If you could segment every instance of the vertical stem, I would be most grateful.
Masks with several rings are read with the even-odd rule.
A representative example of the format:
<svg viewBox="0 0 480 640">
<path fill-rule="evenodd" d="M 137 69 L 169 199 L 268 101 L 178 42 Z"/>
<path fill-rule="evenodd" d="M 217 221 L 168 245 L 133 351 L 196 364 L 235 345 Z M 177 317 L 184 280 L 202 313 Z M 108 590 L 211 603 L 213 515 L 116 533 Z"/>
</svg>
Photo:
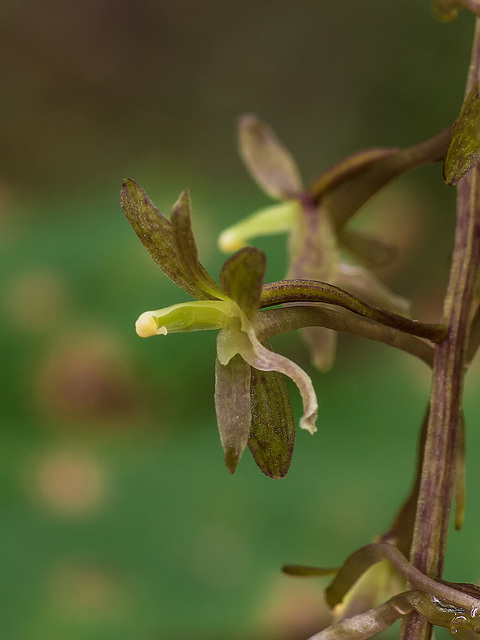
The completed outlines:
<svg viewBox="0 0 480 640">
<path fill-rule="evenodd" d="M 419 570 L 433 578 L 439 578 L 442 572 L 445 554 L 450 510 L 454 486 L 455 464 L 458 424 L 460 417 L 465 365 L 465 350 L 470 326 L 475 284 L 480 262 L 480 170 L 478 164 L 458 185 L 456 233 L 449 282 L 443 312 L 447 333 L 445 340 L 435 347 L 434 367 L 429 416 L 411 554 L 411 561 Z M 430 636 L 431 626 L 416 613 L 409 617 L 402 630 L 403 639 L 426 640 Z M 478 79 L 478 62 L 480 58 L 480 28 L 477 20 L 467 91 Z"/>
</svg>

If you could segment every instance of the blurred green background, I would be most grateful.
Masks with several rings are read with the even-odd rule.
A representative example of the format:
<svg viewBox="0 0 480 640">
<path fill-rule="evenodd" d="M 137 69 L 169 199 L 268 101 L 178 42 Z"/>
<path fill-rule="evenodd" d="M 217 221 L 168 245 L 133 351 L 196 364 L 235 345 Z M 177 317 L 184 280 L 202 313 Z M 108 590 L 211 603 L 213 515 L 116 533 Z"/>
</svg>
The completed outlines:
<svg viewBox="0 0 480 640">
<path fill-rule="evenodd" d="M 215 248 L 219 230 L 267 202 L 242 166 L 236 151 L 235 120 L 243 112 L 254 112 L 269 122 L 295 155 L 307 181 L 344 155 L 368 146 L 409 145 L 438 132 L 455 118 L 462 100 L 474 23 L 467 13 L 448 26 L 433 20 L 427 1 L 335 0 L 162 1 L 158 0 L 38 0 L 34 3 L 6 0 L 1 3 L 2 77 L 0 135 L 0 193 L 2 425 L 0 432 L 0 638 L 7 640 L 303 639 L 318 629 L 325 615 L 320 583 L 283 578 L 278 569 L 285 561 L 333 566 L 387 527 L 408 488 L 414 465 L 416 437 L 429 393 L 429 373 L 423 365 L 379 345 L 341 336 L 336 368 L 326 376 L 312 372 L 320 403 L 317 435 L 300 432 L 289 477 L 277 482 L 262 476 L 246 452 L 233 478 L 224 468 L 213 407 L 214 333 L 174 335 L 166 339 L 140 340 L 132 328 L 138 313 L 187 299 L 154 265 L 125 221 L 117 200 L 122 178 L 135 178 L 165 214 L 181 190 L 191 188 L 195 225 L 203 263 L 215 277 L 224 259 Z M 454 191 L 443 186 L 439 166 L 422 169 L 394 184 L 360 214 L 358 225 L 377 228 L 400 244 L 400 262 L 381 274 L 397 292 L 413 299 L 415 315 L 425 321 L 438 318 L 447 276 L 454 217 Z M 445 576 L 451 580 L 474 581 L 480 578 L 478 488 L 479 415 L 478 372 L 473 370 L 466 388 L 469 499 L 464 530 L 451 536 Z M 269 253 L 269 280 L 282 278 L 285 268 L 284 239 L 275 237 L 257 243 Z M 279 339 L 277 347 L 311 371 L 298 335 Z"/>
</svg>

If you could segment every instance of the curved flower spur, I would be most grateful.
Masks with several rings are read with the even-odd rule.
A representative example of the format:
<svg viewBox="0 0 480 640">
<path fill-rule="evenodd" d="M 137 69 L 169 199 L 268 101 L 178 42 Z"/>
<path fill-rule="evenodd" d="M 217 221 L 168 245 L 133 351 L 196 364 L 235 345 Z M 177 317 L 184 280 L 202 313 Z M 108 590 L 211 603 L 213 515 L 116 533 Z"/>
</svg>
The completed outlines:
<svg viewBox="0 0 480 640">
<path fill-rule="evenodd" d="M 247 444 L 260 469 L 268 476 L 278 478 L 285 476 L 289 468 L 293 452 L 295 429 L 293 414 L 285 381 L 280 373 L 292 379 L 299 389 L 303 403 L 303 414 L 299 425 L 312 433 L 316 430 L 315 423 L 318 405 L 312 383 L 308 375 L 295 363 L 272 351 L 258 340 L 252 320 L 259 313 L 262 285 L 265 269 L 265 255 L 250 246 L 236 253 L 222 267 L 218 284 L 212 279 L 198 260 L 198 252 L 191 225 L 191 207 L 188 192 L 183 192 L 174 206 L 170 221 L 158 211 L 141 187 L 132 180 L 124 180 L 121 196 L 122 207 L 132 227 L 154 260 L 168 277 L 197 300 L 143 313 L 136 322 L 137 333 L 142 337 L 178 332 L 213 329 L 220 330 L 217 340 L 215 399 L 218 424 L 227 467 L 232 474 Z"/>
</svg>

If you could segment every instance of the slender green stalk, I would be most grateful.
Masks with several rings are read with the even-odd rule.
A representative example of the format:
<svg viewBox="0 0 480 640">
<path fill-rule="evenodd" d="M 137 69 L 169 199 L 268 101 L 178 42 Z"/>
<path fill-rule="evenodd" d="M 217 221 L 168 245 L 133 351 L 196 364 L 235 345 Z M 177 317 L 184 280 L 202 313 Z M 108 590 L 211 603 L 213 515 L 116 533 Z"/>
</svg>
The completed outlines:
<svg viewBox="0 0 480 640">
<path fill-rule="evenodd" d="M 479 219 L 480 187 L 480 173 L 477 166 L 458 184 L 457 222 L 449 283 L 445 300 L 443 318 L 447 328 L 447 335 L 444 341 L 435 347 L 433 378 L 429 415 L 411 554 L 411 563 L 423 573 L 434 578 L 439 578 L 442 572 L 446 547 L 448 525 L 455 478 L 455 461 L 465 367 L 465 356 L 477 276 L 480 263 L 480 223 Z M 414 612 L 403 626 L 402 635 L 403 640 L 425 640 L 431 636 L 431 626 L 420 616 Z M 480 29 L 477 21 L 467 93 L 478 78 L 478 63 L 480 51 Z"/>
</svg>

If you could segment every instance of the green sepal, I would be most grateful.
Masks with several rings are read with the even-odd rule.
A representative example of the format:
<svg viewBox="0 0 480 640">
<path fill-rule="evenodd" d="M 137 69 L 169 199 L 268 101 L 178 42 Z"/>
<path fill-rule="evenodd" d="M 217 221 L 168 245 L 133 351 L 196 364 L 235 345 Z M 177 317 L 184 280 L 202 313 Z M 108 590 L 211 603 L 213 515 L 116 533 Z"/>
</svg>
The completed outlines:
<svg viewBox="0 0 480 640">
<path fill-rule="evenodd" d="M 265 253 L 253 247 L 245 247 L 236 253 L 226 261 L 221 270 L 219 279 L 222 289 L 229 298 L 237 303 L 241 310 L 250 318 L 258 311 L 260 304 L 261 291 L 266 265 Z"/>
<path fill-rule="evenodd" d="M 189 274 L 191 281 L 195 283 L 201 290 L 209 294 L 213 297 L 224 299 L 225 297 L 218 285 L 211 277 L 200 263 L 198 257 L 198 251 L 192 227 L 191 216 L 191 205 L 189 193 L 186 189 L 180 195 L 172 209 L 171 216 L 171 223 L 179 257 L 185 273 Z"/>
<path fill-rule="evenodd" d="M 292 460 L 295 438 L 295 422 L 285 379 L 276 371 L 262 371 L 252 368 L 250 389 L 251 399 L 252 419 L 250 433 L 248 440 L 248 447 L 257 465 L 264 474 L 271 478 L 277 479 L 282 478 L 287 474 Z"/>
<path fill-rule="evenodd" d="M 256 116 L 249 114 L 241 117 L 239 121 L 239 141 L 240 153 L 249 171 L 258 184 L 267 194 L 276 199 L 288 199 L 298 195 L 303 189 L 301 180 L 296 163 L 287 149 L 281 144 L 273 130 Z"/>
<path fill-rule="evenodd" d="M 465 100 L 458 118 L 455 123 L 451 142 L 444 161 L 444 176 L 445 182 L 449 185 L 455 185 L 480 161 L 480 137 L 479 133 L 480 121 L 480 100 L 478 83 L 475 83 L 471 91 Z"/>
<path fill-rule="evenodd" d="M 221 364 L 217 357 L 215 369 L 215 401 L 217 420 L 221 441 L 225 455 L 225 463 L 230 473 L 234 473 L 241 456 L 247 444 L 251 422 L 250 385 L 250 366 L 237 354 L 231 358 L 226 365 Z"/>
<path fill-rule="evenodd" d="M 199 300 L 211 299 L 215 297 L 201 288 L 198 283 L 186 274 L 183 262 L 180 258 L 171 223 L 159 211 L 153 204 L 143 189 L 134 180 L 128 179 L 123 182 L 120 200 L 125 214 L 133 229 L 148 252 L 164 273 L 176 284 L 193 297 Z"/>
</svg>

